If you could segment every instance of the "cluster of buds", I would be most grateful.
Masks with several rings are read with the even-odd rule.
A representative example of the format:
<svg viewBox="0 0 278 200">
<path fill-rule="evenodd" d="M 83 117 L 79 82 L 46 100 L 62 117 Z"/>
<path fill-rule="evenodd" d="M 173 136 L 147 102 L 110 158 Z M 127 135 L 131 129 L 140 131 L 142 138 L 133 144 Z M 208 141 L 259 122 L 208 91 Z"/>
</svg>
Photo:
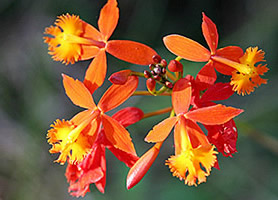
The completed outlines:
<svg viewBox="0 0 278 200">
<path fill-rule="evenodd" d="M 253 92 L 255 87 L 266 84 L 266 80 L 260 77 L 269 70 L 263 63 L 264 59 L 264 52 L 256 47 L 250 47 L 244 52 L 239 46 L 230 46 L 218 49 L 218 34 L 215 24 L 203 13 L 202 31 L 209 48 L 209 50 L 193 40 L 177 34 L 168 35 L 163 38 L 164 44 L 168 50 L 177 56 L 174 60 L 167 61 L 161 58 L 155 50 L 144 44 L 128 40 L 109 40 L 118 23 L 119 11 L 116 0 L 108 0 L 101 10 L 98 22 L 98 30 L 75 15 L 66 14 L 58 17 L 54 25 L 46 28 L 44 40 L 49 46 L 48 50 L 54 60 L 67 64 L 83 60 L 93 59 L 88 67 L 83 82 L 63 74 L 63 84 L 66 94 L 75 105 L 84 109 L 68 120 L 62 119 L 55 120 L 47 134 L 48 142 L 52 147 L 49 153 L 58 153 L 60 157 L 55 161 L 63 165 L 67 162 L 66 176 L 69 186 L 68 192 L 75 197 L 83 196 L 90 191 L 90 185 L 94 184 L 99 191 L 104 193 L 106 182 L 106 164 L 105 149 L 109 149 L 119 160 L 125 163 L 130 170 L 127 176 L 127 189 L 132 188 L 143 178 L 155 160 L 165 140 L 174 128 L 174 154 L 167 159 L 166 164 L 172 173 L 186 184 L 190 186 L 205 182 L 213 167 L 219 168 L 217 157 L 220 152 L 225 156 L 232 157 L 235 152 L 238 132 L 234 120 L 244 110 L 215 103 L 215 101 L 226 100 L 236 92 L 241 96 Z M 170 113 L 169 117 L 154 126 L 145 137 L 145 141 L 155 144 L 141 156 L 137 155 L 131 136 L 126 127 L 148 117 L 164 113 Z M 136 107 L 126 107 L 110 117 L 107 112 L 116 108 L 134 95 L 163 95 L 171 97 L 172 104 L 170 107 L 147 113 Z M 106 52 L 119 59 L 133 64 L 149 66 L 149 71 L 138 72 L 127 69 L 112 74 L 109 79 L 112 84 L 96 104 L 93 97 L 95 92 L 103 83 L 106 78 L 107 67 Z M 206 63 L 195 77 L 183 73 L 182 59 Z M 222 83 L 217 81 L 216 71 L 232 77 L 230 82 Z M 139 81 L 138 77 L 146 78 L 147 91 L 136 91 Z M 200 128 L 199 123 L 205 127 L 206 133 Z M 158 90 L 157 85 L 161 86 Z"/>
</svg>

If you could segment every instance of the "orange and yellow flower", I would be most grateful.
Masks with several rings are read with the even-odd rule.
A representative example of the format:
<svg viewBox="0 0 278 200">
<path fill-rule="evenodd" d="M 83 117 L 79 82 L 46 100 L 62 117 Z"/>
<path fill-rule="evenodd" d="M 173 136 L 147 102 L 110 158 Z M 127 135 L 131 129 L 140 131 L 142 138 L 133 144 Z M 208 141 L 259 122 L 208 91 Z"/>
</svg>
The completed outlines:
<svg viewBox="0 0 278 200">
<path fill-rule="evenodd" d="M 199 108 L 188 111 L 190 105 L 192 92 L 191 84 L 187 79 L 183 78 L 176 82 L 173 89 L 172 98 L 172 102 L 174 110 L 177 116 L 168 118 L 161 122 L 152 129 L 146 137 L 145 140 L 148 142 L 156 143 L 156 145 L 140 158 L 131 169 L 127 178 L 127 188 L 129 189 L 138 183 L 145 174 L 155 159 L 163 142 L 167 138 L 173 127 L 175 127 L 174 132 L 175 155 L 170 157 L 166 162 L 174 176 L 176 176 L 189 185 L 196 185 L 206 181 L 206 177 L 210 174 L 211 169 L 217 161 L 216 155 L 217 153 L 209 142 L 206 136 L 197 124 L 197 122 L 207 125 L 219 125 L 225 123 L 241 113 L 243 110 L 230 107 L 227 107 L 219 104 L 207 107 Z"/>
<path fill-rule="evenodd" d="M 103 126 L 105 136 L 115 148 L 136 156 L 136 153 L 128 131 L 117 121 L 104 113 L 110 111 L 121 104 L 133 94 L 137 87 L 138 83 L 138 78 L 134 76 L 130 76 L 126 83 L 123 85 L 112 85 L 106 92 L 100 100 L 97 106 L 95 104 L 90 92 L 83 83 L 63 74 L 63 83 L 67 95 L 75 105 L 87 109 L 75 115 L 70 121 L 58 120 L 50 127 L 52 127 L 47 133 L 48 141 L 52 146 L 49 153 L 60 153 L 59 158 L 55 161 L 63 164 L 66 162 L 67 158 L 71 164 L 80 163 L 90 150 L 95 141 L 98 132 L 101 126 Z"/>
<path fill-rule="evenodd" d="M 215 79 L 216 75 L 213 69 L 214 68 L 218 71 L 223 74 L 232 76 L 230 84 L 233 85 L 233 90 L 242 95 L 249 94 L 254 91 L 254 88 L 262 84 L 266 84 L 266 80 L 260 77 L 269 70 L 265 65 L 261 65 L 255 66 L 256 63 L 264 61 L 264 52 L 256 47 L 255 48 L 249 47 L 244 54 L 241 48 L 236 46 L 230 46 L 219 49 L 217 49 L 218 43 L 218 32 L 215 24 L 203 13 L 202 31 L 210 50 L 209 50 L 197 42 L 183 36 L 175 34 L 169 35 L 163 38 L 164 43 L 168 50 L 176 55 L 188 60 L 198 62 L 209 62 L 205 65 L 206 71 L 211 72 L 206 74 L 207 79 Z"/>
<path fill-rule="evenodd" d="M 84 83 L 92 94 L 103 82 L 105 78 L 107 69 L 106 56 L 105 51 L 122 60 L 132 63 L 142 65 L 147 65 L 153 62 L 152 57 L 157 54 L 152 48 L 140 43 L 127 40 L 108 40 L 114 31 L 117 25 L 119 17 L 119 11 L 116 0 L 109 0 L 101 10 L 98 22 L 99 31 L 89 24 L 80 19 L 79 16 L 67 14 L 58 17 L 54 26 L 47 27 L 44 34 L 48 35 L 44 37 L 45 41 L 49 46 L 49 53 L 54 60 L 62 62 L 66 64 L 72 64 L 80 60 L 86 60 L 94 58 L 86 72 Z"/>
</svg>

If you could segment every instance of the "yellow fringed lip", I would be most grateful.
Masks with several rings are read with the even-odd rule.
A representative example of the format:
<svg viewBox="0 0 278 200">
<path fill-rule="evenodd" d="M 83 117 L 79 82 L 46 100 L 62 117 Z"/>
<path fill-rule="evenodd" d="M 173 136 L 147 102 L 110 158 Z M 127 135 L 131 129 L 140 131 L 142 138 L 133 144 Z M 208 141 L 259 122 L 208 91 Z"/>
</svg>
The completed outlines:
<svg viewBox="0 0 278 200">
<path fill-rule="evenodd" d="M 48 35 L 44 37 L 44 42 L 48 44 L 49 46 L 48 50 L 50 55 L 52 55 L 53 60 L 60 61 L 64 64 L 69 64 L 69 63 L 73 64 L 81 59 L 83 53 L 83 46 L 91 46 L 96 47 L 96 49 L 105 47 L 105 42 L 96 40 L 93 34 L 89 37 L 86 36 L 90 35 L 85 32 L 89 32 L 87 27 L 91 27 L 91 26 L 79 18 L 79 16 L 67 14 L 58 16 L 55 22 L 55 26 L 51 26 L 45 29 L 44 34 Z M 98 50 L 93 50 L 96 51 Z"/>
</svg>

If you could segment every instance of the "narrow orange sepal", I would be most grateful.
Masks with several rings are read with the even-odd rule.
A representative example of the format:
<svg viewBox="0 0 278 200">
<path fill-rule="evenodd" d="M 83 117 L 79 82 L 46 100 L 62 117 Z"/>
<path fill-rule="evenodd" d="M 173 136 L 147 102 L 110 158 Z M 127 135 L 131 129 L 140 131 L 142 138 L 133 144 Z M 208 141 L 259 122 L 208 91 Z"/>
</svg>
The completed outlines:
<svg viewBox="0 0 278 200">
<path fill-rule="evenodd" d="M 119 10 L 117 6 L 117 1 L 115 0 L 108 0 L 108 1 L 105 5 L 101 10 L 98 22 L 99 29 L 100 31 L 104 36 L 104 40 L 106 40 L 107 41 L 114 31 L 117 25 L 119 17 Z"/>
<path fill-rule="evenodd" d="M 138 77 L 134 76 L 129 76 L 128 80 L 125 84 L 121 85 L 117 85 L 113 84 L 105 93 L 100 100 L 98 104 L 98 107 L 104 112 L 106 112 L 113 109 L 121 104 L 125 101 L 133 94 L 136 89 L 138 85 Z"/>
<path fill-rule="evenodd" d="M 92 109 L 94 109 L 96 106 L 92 97 L 89 91 L 82 82 L 76 79 L 76 80 L 66 75 L 62 74 L 63 78 L 63 82 L 66 94 L 71 100 L 74 104 L 83 108 Z"/>
<path fill-rule="evenodd" d="M 187 79 L 183 78 L 184 79 L 181 79 L 175 83 L 172 94 L 172 102 L 174 110 L 176 114 L 177 115 L 181 113 L 187 112 L 188 109 L 190 104 L 191 98 L 191 84 Z"/>
<path fill-rule="evenodd" d="M 243 112 L 243 110 L 242 109 L 238 109 L 231 107 L 227 107 L 223 105 L 219 104 L 218 105 L 200 108 L 196 110 L 191 111 L 186 114 L 187 115 L 185 116 L 194 121 L 196 121 L 206 125 L 218 125 L 226 123 L 228 121 Z"/>
<path fill-rule="evenodd" d="M 174 54 L 188 60 L 192 61 L 201 62 L 205 62 L 209 60 L 211 54 L 208 49 L 207 49 L 197 42 L 183 36 L 177 35 L 178 34 L 173 34 L 167 36 L 163 38 L 164 43 L 168 50 Z"/>
<path fill-rule="evenodd" d="M 127 40 L 111 40 L 110 42 L 109 40 L 106 49 L 106 51 L 117 58 L 134 64 L 143 65 L 148 65 L 152 63 L 153 63 L 153 59 L 152 59 L 154 55 L 158 54 L 150 47 L 141 43 L 136 42 Z"/>
<path fill-rule="evenodd" d="M 162 143 L 157 143 L 149 150 L 142 156 L 139 159 L 133 166 L 130 170 L 127 176 L 127 178 L 126 185 L 128 190 L 135 186 L 144 176 L 147 172 L 153 163 L 157 156 L 161 147 Z"/>
<path fill-rule="evenodd" d="M 86 72 L 84 83 L 86 87 L 87 87 L 91 94 L 93 94 L 95 90 L 103 84 L 106 74 L 107 69 L 106 54 L 104 50 L 101 50 L 91 63 L 88 68 Z"/>
<path fill-rule="evenodd" d="M 111 142 L 114 147 L 131 154 L 135 156 L 137 156 L 134 146 L 131 140 L 132 140 L 129 133 L 119 122 L 112 118 L 104 114 L 102 116 L 102 121 L 105 134 L 106 138 Z"/>
<path fill-rule="evenodd" d="M 203 34 L 209 47 L 211 51 L 211 54 L 215 54 L 216 52 L 217 47 L 218 43 L 218 34 L 216 26 L 212 21 L 212 20 L 205 15 L 205 13 L 202 13 L 203 17 L 202 28 Z"/>
<path fill-rule="evenodd" d="M 158 124 L 153 127 L 153 128 L 148 134 L 145 139 L 145 141 L 150 142 L 156 143 L 157 142 L 163 142 L 167 137 L 170 133 L 173 127 L 176 123 L 177 122 L 177 118 L 176 117 L 172 117 L 164 120 Z"/>
</svg>

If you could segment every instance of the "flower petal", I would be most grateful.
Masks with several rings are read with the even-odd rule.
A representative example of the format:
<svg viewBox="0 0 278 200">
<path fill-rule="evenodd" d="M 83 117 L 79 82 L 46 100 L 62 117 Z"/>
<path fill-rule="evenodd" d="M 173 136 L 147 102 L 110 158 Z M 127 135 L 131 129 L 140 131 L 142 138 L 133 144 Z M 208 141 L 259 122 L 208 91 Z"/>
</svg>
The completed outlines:
<svg viewBox="0 0 278 200">
<path fill-rule="evenodd" d="M 231 107 L 227 107 L 223 105 L 219 104 L 218 105 L 201 108 L 188 112 L 186 115 L 189 119 L 202 123 L 206 125 L 217 125 L 222 124 L 237 116 L 238 115 L 244 111 L 242 109 L 238 109 Z"/>
<path fill-rule="evenodd" d="M 174 54 L 183 58 L 187 60 L 199 62 L 205 62 L 209 60 L 211 55 L 209 51 L 204 47 L 200 44 L 188 38 L 176 34 L 172 34 L 167 36 L 163 38 L 164 43 L 168 50 Z"/>
<path fill-rule="evenodd" d="M 203 34 L 210 49 L 212 54 L 215 54 L 216 52 L 217 47 L 218 43 L 218 34 L 216 26 L 211 20 L 211 19 L 206 16 L 205 13 L 201 13 L 203 14 L 203 18 L 202 27 Z"/>
<path fill-rule="evenodd" d="M 82 82 L 76 79 L 76 80 L 66 75 L 62 74 L 63 78 L 63 82 L 66 94 L 71 100 L 74 104 L 83 108 L 92 109 L 94 109 L 96 106 L 92 97 L 89 91 Z"/>
<path fill-rule="evenodd" d="M 208 145 L 209 143 L 206 136 L 201 129 L 196 123 L 191 120 L 187 119 L 183 116 L 179 116 L 179 120 L 175 127 L 174 134 L 175 153 L 176 155 L 180 154 L 188 149 L 197 147 L 200 145 Z"/>
<path fill-rule="evenodd" d="M 239 62 L 239 58 L 243 56 L 244 54 L 243 50 L 240 47 L 236 46 L 229 46 L 217 50 L 216 55 L 233 61 L 238 62 Z M 227 65 L 215 61 L 214 60 L 213 65 L 217 71 L 223 74 L 227 75 L 231 75 L 232 71 L 236 70 L 235 69 Z"/>
<path fill-rule="evenodd" d="M 203 94 L 201 99 L 203 102 L 214 101 L 224 100 L 227 99 L 234 94 L 234 91 L 232 89 L 233 87 L 229 84 L 231 83 L 215 83 L 217 84 L 213 85 L 207 89 L 205 93 Z"/>
<path fill-rule="evenodd" d="M 172 117 L 164 120 L 158 124 L 153 127 L 153 128 L 148 134 L 145 139 L 145 141 L 155 143 L 159 142 L 163 142 L 167 137 L 170 133 L 173 127 L 176 123 L 177 121 L 177 117 Z"/>
<path fill-rule="evenodd" d="M 157 54 L 152 48 L 144 44 L 137 42 L 126 40 L 113 40 L 108 42 L 106 50 L 106 51 L 117 58 L 134 64 L 143 65 L 148 65 L 152 63 L 153 63 L 153 61 L 152 57 Z"/>
<path fill-rule="evenodd" d="M 139 156 L 136 156 L 127 152 L 126 152 L 114 147 L 113 145 L 109 145 L 111 146 L 106 146 L 117 158 L 117 159 L 121 161 L 127 165 L 127 167 L 132 167 L 139 158 L 137 157 Z"/>
<path fill-rule="evenodd" d="M 122 126 L 126 127 L 139 121 L 143 118 L 144 114 L 142 110 L 138 108 L 134 107 L 128 107 L 119 111 L 112 116 L 112 118 L 118 121 Z"/>
<path fill-rule="evenodd" d="M 88 38 L 92 39 L 96 41 L 101 41 L 102 39 L 102 35 L 96 28 L 89 24 L 83 21 L 81 22 L 83 22 L 83 26 L 84 32 L 82 35 L 82 37 L 87 38 Z"/>
<path fill-rule="evenodd" d="M 104 50 L 100 50 L 99 54 L 96 56 L 89 66 L 86 72 L 84 83 L 85 85 L 91 93 L 92 95 L 96 89 L 101 86 L 105 78 L 106 74 L 107 67 L 106 58 L 106 54 Z"/>
<path fill-rule="evenodd" d="M 81 51 L 80 60 L 87 60 L 93 58 L 98 54 L 100 50 L 99 47 L 94 46 L 90 45 L 81 45 Z"/>
<path fill-rule="evenodd" d="M 213 67 L 212 62 L 208 62 L 199 72 L 196 77 L 196 82 L 199 90 L 201 91 L 206 89 L 213 85 L 217 78 L 217 75 Z"/>
<path fill-rule="evenodd" d="M 111 142 L 114 147 L 126 152 L 135 156 L 137 156 L 135 151 L 134 146 L 131 140 L 129 132 L 117 121 L 114 119 L 104 114 L 103 113 L 102 118 L 103 126 L 106 138 Z"/>
<path fill-rule="evenodd" d="M 144 176 L 147 172 L 153 163 L 156 158 L 158 154 L 162 144 L 161 143 L 157 143 L 149 150 L 142 156 L 140 158 L 133 166 L 130 170 L 127 176 L 127 180 L 126 182 L 127 188 L 128 190 L 135 186 Z"/>
<path fill-rule="evenodd" d="M 132 71 L 128 69 L 129 70 L 122 70 L 114 73 L 110 76 L 108 80 L 113 84 L 116 84 L 121 85 L 125 84 L 128 79 L 128 78 L 131 74 Z"/>
<path fill-rule="evenodd" d="M 133 93 L 136 89 L 138 84 L 138 77 L 134 76 L 130 76 L 128 79 L 128 81 L 123 85 L 117 85 L 113 84 L 105 93 L 100 100 L 98 104 L 98 107 L 104 112 L 106 112 L 113 109 L 121 104 L 129 98 Z"/>
<path fill-rule="evenodd" d="M 181 79 L 175 83 L 172 94 L 172 102 L 174 110 L 176 114 L 177 115 L 181 113 L 187 112 L 188 109 L 190 104 L 191 98 L 191 84 L 187 79 L 183 78 L 184 79 Z"/>
<path fill-rule="evenodd" d="M 236 146 L 238 136 L 237 129 L 234 120 L 231 120 L 221 125 L 215 125 L 211 126 L 205 125 L 205 127 L 208 131 L 208 135 L 207 136 L 209 141 L 216 146 L 217 150 L 223 154 L 224 156 L 228 157 L 228 156 L 232 157 L 232 153 L 233 155 L 236 151 L 237 153 Z"/>
<path fill-rule="evenodd" d="M 104 7 L 101 10 L 98 22 L 99 29 L 100 31 L 104 36 L 104 40 L 106 40 L 107 41 L 114 31 L 117 25 L 119 17 L 119 10 L 117 6 L 117 1 L 115 0 L 108 0 Z"/>
</svg>

